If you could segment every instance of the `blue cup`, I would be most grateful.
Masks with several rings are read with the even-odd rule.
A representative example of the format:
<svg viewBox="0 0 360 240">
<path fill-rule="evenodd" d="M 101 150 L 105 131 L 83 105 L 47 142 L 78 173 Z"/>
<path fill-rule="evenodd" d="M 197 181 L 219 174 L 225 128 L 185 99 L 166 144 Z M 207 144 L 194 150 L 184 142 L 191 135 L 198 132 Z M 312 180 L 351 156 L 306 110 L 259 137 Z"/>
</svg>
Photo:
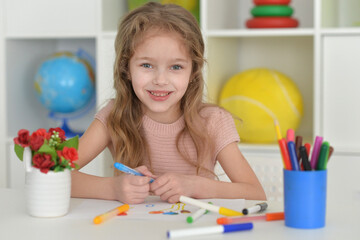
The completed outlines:
<svg viewBox="0 0 360 240">
<path fill-rule="evenodd" d="M 326 199 L 327 177 L 327 170 L 309 171 L 292 171 L 284 169 L 284 203 L 285 225 L 289 227 L 307 229 L 321 228 L 325 226 L 326 210 Z"/>
</svg>

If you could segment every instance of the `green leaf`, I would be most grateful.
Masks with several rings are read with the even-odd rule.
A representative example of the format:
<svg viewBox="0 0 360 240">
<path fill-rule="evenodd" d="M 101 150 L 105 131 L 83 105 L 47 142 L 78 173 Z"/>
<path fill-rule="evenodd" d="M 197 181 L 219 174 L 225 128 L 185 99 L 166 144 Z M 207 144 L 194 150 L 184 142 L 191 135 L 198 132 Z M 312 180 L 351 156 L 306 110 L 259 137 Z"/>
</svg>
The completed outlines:
<svg viewBox="0 0 360 240">
<path fill-rule="evenodd" d="M 60 144 L 58 148 L 61 150 L 66 146 L 66 147 L 71 148 L 71 147 L 77 149 L 78 149 L 78 147 L 79 137 L 77 136 L 74 137 L 69 139 Z"/>
<path fill-rule="evenodd" d="M 23 160 L 23 156 L 24 148 L 17 144 L 15 144 L 14 149 L 15 152 L 17 156 L 21 161 Z"/>
<path fill-rule="evenodd" d="M 79 165 L 75 163 L 74 163 L 76 171 L 77 170 L 79 169 Z"/>
<path fill-rule="evenodd" d="M 54 172 L 60 172 L 64 171 L 64 168 L 61 166 L 57 166 L 54 168 Z"/>
<path fill-rule="evenodd" d="M 55 149 L 51 147 L 47 144 L 44 143 L 40 148 L 38 151 L 39 153 L 43 153 L 50 154 L 52 158 L 52 161 L 56 162 L 57 156 L 56 150 Z"/>
</svg>

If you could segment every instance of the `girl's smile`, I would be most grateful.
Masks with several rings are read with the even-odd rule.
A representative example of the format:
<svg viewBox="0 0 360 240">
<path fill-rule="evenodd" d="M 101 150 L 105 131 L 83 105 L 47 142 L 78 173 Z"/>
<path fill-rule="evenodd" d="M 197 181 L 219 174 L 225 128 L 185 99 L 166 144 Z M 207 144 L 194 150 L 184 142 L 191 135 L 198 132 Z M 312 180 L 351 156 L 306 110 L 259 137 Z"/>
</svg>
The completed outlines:
<svg viewBox="0 0 360 240">
<path fill-rule="evenodd" d="M 151 98 L 155 101 L 163 101 L 167 100 L 172 92 L 166 91 L 158 91 L 152 90 L 154 91 L 148 90 L 149 93 Z"/>
</svg>

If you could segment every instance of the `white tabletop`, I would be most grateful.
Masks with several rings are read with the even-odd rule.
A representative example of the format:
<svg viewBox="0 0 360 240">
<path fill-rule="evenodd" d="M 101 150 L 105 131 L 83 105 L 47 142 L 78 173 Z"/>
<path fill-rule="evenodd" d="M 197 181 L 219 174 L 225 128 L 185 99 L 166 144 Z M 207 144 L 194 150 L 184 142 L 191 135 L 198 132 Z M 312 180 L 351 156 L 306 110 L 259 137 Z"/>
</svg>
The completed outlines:
<svg viewBox="0 0 360 240">
<path fill-rule="evenodd" d="M 184 221 L 177 221 L 127 220 L 119 218 L 115 218 L 99 225 L 93 225 L 92 219 L 82 218 L 73 218 L 69 214 L 63 217 L 53 218 L 38 218 L 29 216 L 26 212 L 25 205 L 24 192 L 20 190 L 0 189 L 0 240 L 23 239 L 29 240 L 34 239 L 94 239 L 98 240 L 103 239 L 136 239 L 157 240 L 166 239 L 166 232 L 171 229 L 178 229 L 214 225 L 200 220 L 190 225 Z M 254 221 L 254 227 L 252 230 L 233 233 L 210 235 L 187 238 L 186 239 L 257 239 L 297 239 L 302 240 L 317 239 L 359 239 L 360 233 L 360 201 L 356 200 L 346 204 L 342 204 L 328 200 L 326 223 L 326 227 L 319 229 L 305 230 L 290 228 L 285 226 L 283 221 L 266 222 L 264 221 Z M 269 207 L 266 212 L 276 212 L 284 210 L 282 204 L 278 202 L 268 202 Z M 70 212 L 76 213 L 78 206 L 88 199 L 77 199 L 73 198 L 71 201 Z M 246 201 L 245 206 L 252 206 L 255 201 Z M 98 200 L 100 205 L 102 200 Z"/>
</svg>

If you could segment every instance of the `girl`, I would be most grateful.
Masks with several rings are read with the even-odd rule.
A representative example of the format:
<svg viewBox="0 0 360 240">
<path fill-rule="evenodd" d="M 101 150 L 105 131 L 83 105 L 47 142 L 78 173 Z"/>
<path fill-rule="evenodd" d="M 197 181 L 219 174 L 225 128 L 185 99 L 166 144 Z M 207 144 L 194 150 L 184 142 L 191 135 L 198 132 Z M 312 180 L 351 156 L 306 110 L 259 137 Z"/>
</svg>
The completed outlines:
<svg viewBox="0 0 360 240">
<path fill-rule="evenodd" d="M 132 204 L 142 203 L 150 193 L 159 196 L 163 200 L 172 203 L 178 202 L 180 194 L 195 198 L 241 198 L 261 200 L 266 199 L 264 192 L 256 176 L 239 150 L 237 144 L 239 139 L 232 116 L 223 109 L 213 105 L 202 103 L 204 82 L 202 72 L 204 61 L 204 45 L 200 29 L 195 19 L 188 11 L 176 5 L 163 5 L 156 3 L 149 3 L 127 14 L 120 24 L 115 42 L 116 58 L 114 68 L 114 87 L 116 91 L 116 97 L 97 113 L 94 120 L 80 140 L 78 165 L 82 168 L 108 146 L 115 161 L 136 169 L 146 176 L 135 176 L 121 173 L 115 170 L 116 176 L 107 178 L 88 175 L 77 171 L 72 172 L 72 197 L 79 197 L 109 199 Z M 213 172 L 216 161 L 218 161 L 232 182 L 217 181 Z M 152 178 L 156 179 L 152 183 L 148 182 Z"/>
</svg>

